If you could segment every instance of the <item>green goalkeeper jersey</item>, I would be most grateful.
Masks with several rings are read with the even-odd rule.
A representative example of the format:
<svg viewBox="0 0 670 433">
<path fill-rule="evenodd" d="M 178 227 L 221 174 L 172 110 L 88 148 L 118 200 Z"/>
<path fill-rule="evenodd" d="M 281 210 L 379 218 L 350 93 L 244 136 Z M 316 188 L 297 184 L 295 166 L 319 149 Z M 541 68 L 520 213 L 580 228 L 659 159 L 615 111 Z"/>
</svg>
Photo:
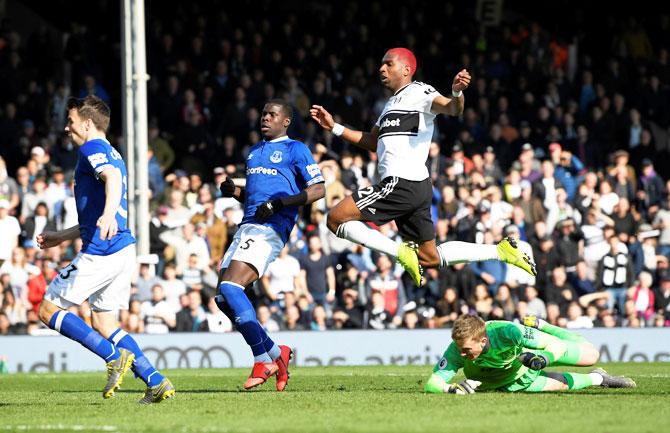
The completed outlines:
<svg viewBox="0 0 670 433">
<path fill-rule="evenodd" d="M 486 333 L 489 340 L 489 348 L 474 360 L 461 356 L 458 348 L 453 341 L 444 353 L 441 359 L 433 369 L 433 376 L 439 376 L 446 384 L 455 376 L 459 369 L 463 368 L 466 378 L 483 382 L 478 389 L 485 390 L 497 389 L 513 382 L 529 370 L 516 358 L 527 349 L 544 349 L 550 341 L 546 337 L 552 337 L 536 329 L 506 321 L 487 321 L 486 326 Z"/>
</svg>

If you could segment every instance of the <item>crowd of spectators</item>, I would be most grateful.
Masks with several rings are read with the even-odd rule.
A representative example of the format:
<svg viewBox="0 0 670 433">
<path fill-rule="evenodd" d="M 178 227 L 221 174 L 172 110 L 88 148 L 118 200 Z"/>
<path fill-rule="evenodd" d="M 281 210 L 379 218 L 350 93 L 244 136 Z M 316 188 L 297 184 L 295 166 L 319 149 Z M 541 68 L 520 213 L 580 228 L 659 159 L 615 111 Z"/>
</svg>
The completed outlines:
<svg viewBox="0 0 670 433">
<path fill-rule="evenodd" d="M 167 9 L 148 6 L 149 124 L 149 172 L 151 192 L 151 255 L 139 257 L 129 310 L 120 313 L 121 326 L 131 332 L 231 331 L 232 325 L 214 303 L 218 265 L 241 220 L 242 208 L 234 199 L 221 198 L 217 186 L 226 175 L 243 181 L 247 148 L 259 140 L 259 111 L 264 101 L 277 96 L 292 102 L 296 112 L 289 133 L 309 146 L 326 179 L 326 198 L 305 209 L 284 250 L 257 285 L 247 290 L 257 308 L 258 319 L 268 331 L 293 330 L 424 328 L 448 327 L 460 313 L 476 313 L 487 319 L 515 320 L 532 313 L 554 324 L 572 328 L 670 326 L 670 165 L 663 163 L 669 155 L 670 113 L 670 15 L 600 20 L 588 34 L 563 29 L 560 35 L 547 29 L 548 24 L 513 15 L 496 27 L 476 26 L 471 6 L 446 4 L 410 13 L 384 14 L 382 2 L 335 7 L 308 1 L 297 12 L 259 13 L 264 7 L 243 3 L 233 17 L 216 1 L 207 7 L 183 3 Z M 67 97 L 93 93 L 112 103 L 113 124 L 109 140 L 120 147 L 118 92 L 109 76 L 92 67 L 101 39 L 94 28 L 74 24 L 59 67 L 45 77 L 37 52 L 45 52 L 52 41 L 42 28 L 26 39 L 5 25 L 0 37 L 0 334 L 47 333 L 35 314 L 50 279 L 75 256 L 81 245 L 77 241 L 44 251 L 36 248 L 36 234 L 77 224 L 71 181 L 78 151 L 62 133 Z M 321 104 L 352 128 L 370 129 L 389 95 L 379 82 L 377 68 L 385 49 L 397 44 L 414 49 L 420 62 L 416 77 L 448 95 L 453 75 L 466 67 L 474 80 L 465 92 L 466 110 L 460 118 L 439 117 L 427 164 L 434 184 L 434 217 L 438 243 L 452 240 L 492 243 L 513 235 L 538 264 L 537 278 L 497 261 L 453 265 L 446 269 L 425 271 L 426 284 L 417 288 L 392 260 L 333 236 L 324 223 L 328 210 L 353 190 L 377 183 L 376 155 L 355 148 L 317 127 L 307 116 L 310 104 Z M 398 238 L 394 223 L 379 228 L 387 237 Z M 90 320 L 87 304 L 72 310 Z M 593 34 L 607 33 L 606 44 L 593 42 Z"/>
</svg>

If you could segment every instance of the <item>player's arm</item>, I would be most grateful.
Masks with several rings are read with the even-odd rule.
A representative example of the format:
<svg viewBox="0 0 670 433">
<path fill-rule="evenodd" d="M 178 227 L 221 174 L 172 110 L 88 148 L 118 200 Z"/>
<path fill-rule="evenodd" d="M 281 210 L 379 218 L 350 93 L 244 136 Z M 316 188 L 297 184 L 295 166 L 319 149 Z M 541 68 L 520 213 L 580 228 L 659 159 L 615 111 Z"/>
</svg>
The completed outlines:
<svg viewBox="0 0 670 433">
<path fill-rule="evenodd" d="M 452 342 L 434 368 L 432 373 L 429 379 L 424 386 L 424 392 L 431 393 L 450 393 L 457 388 L 451 385 L 459 385 L 449 383 L 457 373 L 459 369 L 463 367 L 464 361 L 457 348 L 454 342 Z"/>
<path fill-rule="evenodd" d="M 313 105 L 310 110 L 310 114 L 313 120 L 317 122 L 323 129 L 330 131 L 337 136 L 359 147 L 372 151 L 376 151 L 377 147 L 377 141 L 379 133 L 379 128 L 375 125 L 370 132 L 359 131 L 350 129 L 336 123 L 330 113 L 321 106 L 317 105 Z"/>
<path fill-rule="evenodd" d="M 239 203 L 244 203 L 246 195 L 245 194 L 245 188 L 234 184 L 233 178 L 227 177 L 219 186 L 220 191 L 223 197 L 232 197 L 236 199 Z"/>
<path fill-rule="evenodd" d="M 76 239 L 80 237 L 79 225 L 78 225 L 56 232 L 50 231 L 46 231 L 40 234 L 36 238 L 37 244 L 41 249 L 50 248 L 58 245 L 63 242 Z"/>
<path fill-rule="evenodd" d="M 118 224 L 116 220 L 116 213 L 118 212 L 121 201 L 123 188 L 123 183 L 121 171 L 117 167 L 109 166 L 98 174 L 99 178 L 105 183 L 105 206 L 102 214 L 97 221 L 97 225 L 100 229 L 100 239 L 110 239 L 118 232 Z"/>
<path fill-rule="evenodd" d="M 278 198 L 266 201 L 257 207 L 255 215 L 255 219 L 260 222 L 264 221 L 274 214 L 280 211 L 287 206 L 300 206 L 310 204 L 317 200 L 322 199 L 325 195 L 325 183 L 317 183 L 309 186 L 304 190 L 297 194 Z"/>
<path fill-rule="evenodd" d="M 544 368 L 563 356 L 566 352 L 568 348 L 567 344 L 562 340 L 554 336 L 531 327 L 514 324 L 521 336 L 521 341 L 520 343 L 523 348 L 534 349 L 533 352 L 525 351 L 519 356 L 519 360 L 526 366 L 534 370 L 539 370 Z"/>
<path fill-rule="evenodd" d="M 431 107 L 433 112 L 455 116 L 459 116 L 463 113 L 464 107 L 464 97 L 461 92 L 469 86 L 471 80 L 471 76 L 467 70 L 463 69 L 456 75 L 452 84 L 452 97 L 450 98 L 440 95 L 436 96 L 433 100 Z"/>
</svg>

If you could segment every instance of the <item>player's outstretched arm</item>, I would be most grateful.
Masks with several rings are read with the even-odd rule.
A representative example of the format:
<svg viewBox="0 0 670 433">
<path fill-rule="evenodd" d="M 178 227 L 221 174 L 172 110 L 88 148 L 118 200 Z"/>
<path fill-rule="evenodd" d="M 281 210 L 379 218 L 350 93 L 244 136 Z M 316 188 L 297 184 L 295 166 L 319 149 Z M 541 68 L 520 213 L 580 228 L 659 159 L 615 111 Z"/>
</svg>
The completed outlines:
<svg viewBox="0 0 670 433">
<path fill-rule="evenodd" d="M 78 225 L 56 232 L 50 231 L 46 231 L 36 236 L 36 240 L 39 248 L 43 249 L 50 248 L 56 246 L 65 241 L 72 240 L 80 237 L 79 225 Z"/>
<path fill-rule="evenodd" d="M 282 197 L 275 199 L 269 200 L 258 206 L 255 215 L 255 219 L 258 221 L 263 221 L 287 206 L 300 206 L 310 204 L 317 200 L 322 199 L 325 195 L 325 184 L 322 182 L 311 185 L 299 193 L 294 195 Z"/>
<path fill-rule="evenodd" d="M 434 112 L 455 116 L 459 116 L 463 113 L 464 107 L 464 97 L 462 93 L 469 85 L 471 81 L 471 77 L 469 73 L 466 69 L 462 69 L 455 77 L 452 84 L 452 96 L 451 98 L 440 96 L 435 97 L 431 107 Z"/>
<path fill-rule="evenodd" d="M 313 120 L 319 124 L 324 129 L 329 131 L 347 141 L 359 147 L 372 151 L 376 151 L 377 147 L 378 129 L 376 126 L 369 132 L 358 131 L 347 128 L 335 122 L 331 114 L 324 108 L 318 105 L 313 105 L 310 110 L 310 114 Z"/>
</svg>

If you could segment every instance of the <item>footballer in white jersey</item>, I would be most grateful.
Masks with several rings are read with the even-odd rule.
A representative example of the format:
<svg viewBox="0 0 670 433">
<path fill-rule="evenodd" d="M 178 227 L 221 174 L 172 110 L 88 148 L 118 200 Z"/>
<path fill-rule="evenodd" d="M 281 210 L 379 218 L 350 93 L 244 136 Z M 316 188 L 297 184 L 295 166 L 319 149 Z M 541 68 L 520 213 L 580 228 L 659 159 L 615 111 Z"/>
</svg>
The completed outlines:
<svg viewBox="0 0 670 433">
<path fill-rule="evenodd" d="M 419 244 L 419 258 L 423 258 L 424 266 L 439 266 L 440 260 L 435 243 L 435 232 L 430 213 L 432 194 L 432 185 L 425 165 L 433 133 L 435 115 L 440 114 L 459 115 L 463 112 L 464 100 L 462 93 L 470 83 L 470 74 L 462 69 L 453 80 L 451 98 L 443 96 L 431 86 L 411 80 L 416 68 L 416 58 L 410 50 L 403 48 L 394 48 L 387 51 L 383 58 L 379 71 L 382 84 L 394 92 L 387 102 L 380 117 L 370 132 L 354 131 L 335 123 L 330 113 L 320 106 L 312 106 L 310 116 L 325 129 L 362 148 L 377 152 L 381 183 L 357 191 L 340 202 L 328 213 L 328 228 L 342 238 L 352 237 L 343 231 L 342 225 L 355 221 L 369 221 L 379 225 L 395 220 L 400 234 L 404 240 L 413 241 Z M 366 246 L 389 253 L 393 247 L 378 248 L 365 241 Z M 402 261 L 398 254 L 390 254 L 395 257 Z"/>
<path fill-rule="evenodd" d="M 409 273 L 417 286 L 421 285 L 422 267 L 444 267 L 450 264 L 495 259 L 521 267 L 532 276 L 536 275 L 535 265 L 529 257 L 518 249 L 515 240 L 506 238 L 496 245 L 482 245 L 463 242 L 446 242 L 437 247 L 435 239 L 435 231 L 430 211 L 432 199 L 432 186 L 428 171 L 425 165 L 433 133 L 435 115 L 442 114 L 457 116 L 463 114 L 464 104 L 463 91 L 470 85 L 471 77 L 465 68 L 454 76 L 450 97 L 444 97 L 431 86 L 412 80 L 417 66 L 415 55 L 407 48 L 392 48 L 385 53 L 378 71 L 382 84 L 393 92 L 375 125 L 369 132 L 352 130 L 334 122 L 332 115 L 323 106 L 315 105 L 310 109 L 310 116 L 323 128 L 344 140 L 364 149 L 377 153 L 381 183 L 359 190 L 339 202 L 329 213 L 327 219 L 327 227 L 339 237 L 355 242 L 395 258 Z M 364 224 L 368 221 L 380 225 L 394 220 L 404 242 L 397 243 Z"/>
</svg>

